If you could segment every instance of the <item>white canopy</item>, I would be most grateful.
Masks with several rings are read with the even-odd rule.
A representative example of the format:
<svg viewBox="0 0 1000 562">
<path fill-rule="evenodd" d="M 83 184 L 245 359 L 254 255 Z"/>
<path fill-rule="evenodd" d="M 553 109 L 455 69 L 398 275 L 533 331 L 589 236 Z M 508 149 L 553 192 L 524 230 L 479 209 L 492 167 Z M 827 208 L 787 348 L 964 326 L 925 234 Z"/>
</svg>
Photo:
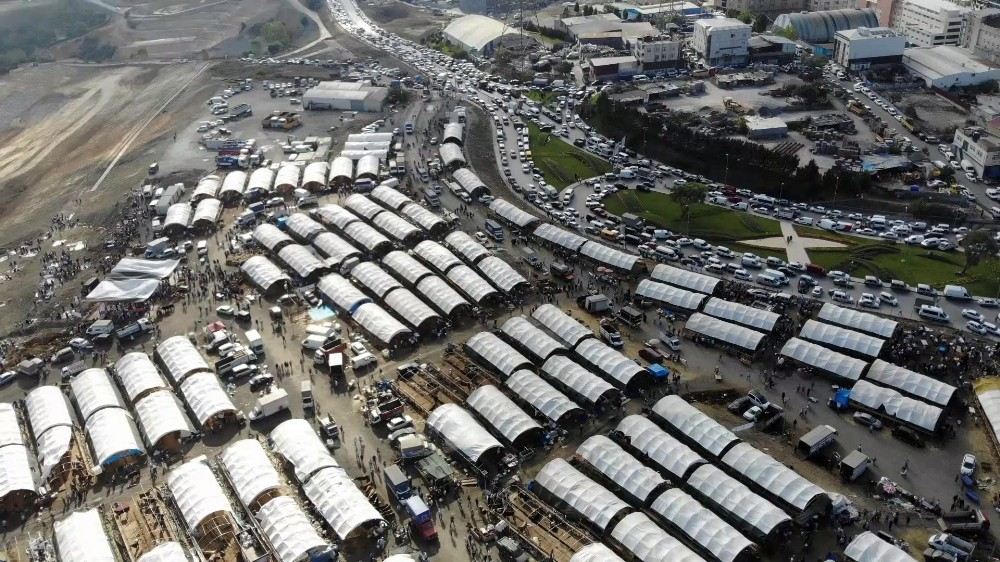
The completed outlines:
<svg viewBox="0 0 1000 562">
<path fill-rule="evenodd" d="M 357 264 L 351 269 L 350 274 L 356 281 L 363 285 L 377 297 L 381 299 L 389 292 L 394 289 L 402 287 L 401 283 L 394 278 L 373 262 L 363 262 Z"/>
<path fill-rule="evenodd" d="M 129 401 L 133 403 L 147 393 L 153 390 L 168 388 L 167 382 L 163 378 L 150 358 L 146 353 L 139 351 L 125 354 L 115 363 L 115 374 L 125 391 Z"/>
<path fill-rule="evenodd" d="M 163 226 L 164 230 L 175 227 L 182 228 L 186 228 L 190 225 L 193 214 L 193 210 L 189 203 L 181 203 L 172 204 L 167 210 L 163 222 Z"/>
<path fill-rule="evenodd" d="M 610 347 L 600 340 L 595 338 L 589 338 L 580 342 L 574 351 L 584 360 L 595 367 L 615 384 L 623 388 L 627 386 L 636 376 L 647 374 L 646 370 L 634 361 L 618 351 Z"/>
<path fill-rule="evenodd" d="M 469 193 L 471 197 L 476 198 L 484 192 L 488 192 L 486 185 L 473 171 L 467 168 L 459 168 L 452 174 L 455 181 L 464 189 Z"/>
<path fill-rule="evenodd" d="M 175 468 L 166 475 L 166 483 L 184 520 L 191 531 L 196 532 L 200 524 L 211 515 L 222 512 L 233 514 L 233 509 L 223 490 L 204 457 L 198 457 Z"/>
<path fill-rule="evenodd" d="M 409 254 L 402 251 L 397 250 L 388 253 L 382 258 L 382 263 L 400 278 L 411 285 L 415 285 L 424 277 L 432 274 L 431 270 L 418 261 Z"/>
<path fill-rule="evenodd" d="M 281 165 L 277 172 L 274 186 L 276 190 L 290 192 L 299 186 L 301 171 L 301 167 L 293 163 Z"/>
<path fill-rule="evenodd" d="M 439 155 L 444 166 L 449 167 L 455 165 L 462 166 L 466 164 L 466 160 L 461 147 L 453 143 L 444 143 L 439 146 Z"/>
<path fill-rule="evenodd" d="M 400 212 L 404 216 L 423 229 L 427 231 L 445 227 L 446 223 L 442 218 L 421 206 L 416 204 L 408 204 Z"/>
<path fill-rule="evenodd" d="M 37 492 L 36 474 L 28 448 L 21 444 L 10 444 L 0 448 L 0 500 L 6 498 L 9 494 L 17 492 Z"/>
<path fill-rule="evenodd" d="M 73 435 L 73 427 L 69 425 L 53 427 L 35 438 L 36 448 L 38 455 L 43 479 L 48 479 L 51 472 L 59 464 L 69 451 Z"/>
<path fill-rule="evenodd" d="M 890 338 L 895 332 L 898 322 L 872 314 L 842 307 L 829 303 L 825 303 L 818 314 L 817 318 L 824 321 L 884 338 Z"/>
<path fill-rule="evenodd" d="M 430 275 L 422 278 L 417 285 L 417 290 L 428 299 L 427 300 L 447 315 L 451 315 L 455 312 L 457 307 L 464 306 L 471 306 L 465 298 L 452 288 L 449 284 L 439 277 L 435 275 Z"/>
<path fill-rule="evenodd" d="M 672 488 L 659 495 L 654 501 L 651 507 L 653 511 L 660 515 L 716 559 L 722 562 L 733 562 L 753 548 L 753 543 L 731 526 L 686 493 L 677 488 Z"/>
<path fill-rule="evenodd" d="M 379 342 L 386 345 L 392 343 L 395 338 L 411 334 L 411 330 L 377 304 L 369 302 L 358 306 L 352 315 L 353 320 Z"/>
<path fill-rule="evenodd" d="M 586 241 L 580 249 L 581 255 L 588 257 L 602 264 L 612 267 L 628 271 L 632 270 L 640 259 L 637 255 L 630 254 L 594 241 Z"/>
<path fill-rule="evenodd" d="M 116 407 L 107 407 L 92 414 L 85 424 L 86 431 L 93 448 L 95 461 L 102 466 L 111 464 L 122 458 L 144 454 L 144 448 L 134 421 L 126 410 Z"/>
<path fill-rule="evenodd" d="M 306 495 L 321 515 L 341 540 L 345 540 L 359 528 L 367 523 L 384 522 L 383 518 L 343 470 L 337 466 L 319 470 L 303 487 Z"/>
<path fill-rule="evenodd" d="M 550 420 L 554 422 L 559 422 L 563 415 L 573 410 L 582 410 L 577 404 L 536 374 L 528 370 L 518 370 L 509 376 L 505 382 L 505 385 Z"/>
<path fill-rule="evenodd" d="M 399 242 L 407 242 L 412 236 L 422 233 L 421 229 L 402 218 L 391 211 L 384 210 L 372 220 L 373 224 Z"/>
<path fill-rule="evenodd" d="M 364 195 L 355 193 L 347 197 L 344 201 L 344 206 L 357 215 L 369 221 L 381 213 L 385 212 L 385 208 L 377 204 Z"/>
<path fill-rule="evenodd" d="M 489 205 L 489 209 L 508 222 L 520 228 L 525 228 L 536 222 L 540 222 L 539 218 L 525 211 L 503 199 L 497 198 Z"/>
<path fill-rule="evenodd" d="M 858 535 L 849 543 L 844 552 L 845 556 L 853 562 L 917 562 L 914 558 L 898 547 L 883 540 L 869 530 Z"/>
<path fill-rule="evenodd" d="M 395 313 L 414 329 L 420 329 L 426 322 L 436 319 L 440 320 L 440 316 L 423 301 L 407 289 L 400 287 L 385 295 L 384 300 L 385 305 Z"/>
<path fill-rule="evenodd" d="M 441 273 L 445 273 L 451 268 L 462 264 L 461 260 L 445 247 L 435 241 L 429 240 L 425 240 L 416 245 L 413 250 L 415 254 Z"/>
<path fill-rule="evenodd" d="M 803 326 L 799 334 L 801 338 L 871 357 L 876 357 L 880 354 L 884 340 L 844 328 L 815 321 L 810 319 Z"/>
<path fill-rule="evenodd" d="M 253 284 L 265 292 L 269 292 L 276 283 L 286 283 L 290 282 L 290 277 L 285 272 L 266 257 L 262 256 L 252 256 L 242 263 L 241 269 Z"/>
<path fill-rule="evenodd" d="M 614 387 L 567 357 L 558 355 L 553 355 L 542 366 L 542 372 L 591 402 L 596 403 L 607 394 L 618 392 Z"/>
<path fill-rule="evenodd" d="M 160 287 L 160 281 L 155 279 L 117 279 L 105 278 L 85 297 L 87 301 L 102 302 L 142 302 L 151 297 Z"/>
<path fill-rule="evenodd" d="M 549 223 L 542 223 L 533 231 L 535 236 L 556 245 L 564 248 L 572 252 L 577 252 L 587 241 L 587 239 L 577 234 L 561 228 Z"/>
<path fill-rule="evenodd" d="M 270 192 L 272 189 L 274 178 L 274 171 L 269 168 L 257 168 L 250 174 L 247 186 L 247 192 L 259 191 Z"/>
<path fill-rule="evenodd" d="M 219 198 L 226 198 L 228 195 L 237 198 L 242 197 L 247 180 L 247 175 L 245 171 L 237 170 L 228 173 L 224 179 L 219 194 Z"/>
<path fill-rule="evenodd" d="M 511 340 L 517 342 L 539 360 L 544 361 L 555 353 L 568 351 L 564 346 L 529 321 L 523 316 L 513 316 L 501 325 L 500 331 Z"/>
<path fill-rule="evenodd" d="M 459 255 L 463 256 L 469 263 L 474 264 L 479 260 L 490 255 L 490 251 L 464 231 L 457 230 L 448 234 L 444 239 L 446 244 L 455 252 Z"/>
<path fill-rule="evenodd" d="M 790 338 L 778 353 L 783 356 L 796 360 L 806 365 L 826 371 L 838 376 L 852 380 L 858 380 L 867 366 L 866 362 L 834 351 L 820 345 L 797 338 Z"/>
<path fill-rule="evenodd" d="M 359 221 L 349 224 L 343 231 L 345 236 L 351 241 L 355 242 L 364 248 L 367 252 L 375 252 L 380 246 L 387 245 L 391 245 L 391 241 L 385 236 L 369 225 Z"/>
<path fill-rule="evenodd" d="M 464 135 L 464 126 L 462 123 L 454 122 L 450 122 L 444 125 L 444 131 L 442 137 L 442 143 L 456 142 L 461 145 Z"/>
<path fill-rule="evenodd" d="M 943 409 L 912 398 L 905 397 L 896 390 L 880 386 L 865 380 L 858 380 L 851 390 L 850 399 L 873 410 L 880 410 L 900 421 L 910 424 L 930 432 L 936 431 Z"/>
<path fill-rule="evenodd" d="M 371 302 L 371 299 L 354 286 L 350 281 L 338 274 L 327 274 L 319 280 L 317 286 L 320 292 L 327 300 L 331 302 L 339 308 L 351 315 L 361 305 L 365 303 Z"/>
<path fill-rule="evenodd" d="M 339 463 L 335 460 L 307 420 L 296 418 L 280 423 L 270 434 L 274 451 L 291 464 L 300 483 L 308 482 L 310 478 L 320 470 L 326 468 L 339 467 Z"/>
<path fill-rule="evenodd" d="M 825 492 L 819 487 L 778 461 L 747 443 L 738 443 L 723 456 L 722 462 L 772 494 L 799 510 L 805 510 L 815 500 L 829 500 Z"/>
<path fill-rule="evenodd" d="M 338 266 L 349 258 L 360 256 L 361 251 L 345 240 L 340 236 L 331 232 L 326 231 L 319 234 L 313 239 L 311 243 L 322 255 L 326 257 L 326 264 L 333 266 Z"/>
<path fill-rule="evenodd" d="M 36 446 L 43 478 L 47 480 L 52 469 L 56 467 L 68 452 L 73 434 L 73 421 L 65 397 L 56 386 L 41 386 L 28 393 L 25 399 L 25 405 Z"/>
<path fill-rule="evenodd" d="M 161 389 L 150 393 L 133 404 L 147 442 L 154 449 L 161 439 L 169 434 L 176 433 L 183 437 L 190 435 L 192 428 L 177 398 L 171 389 Z"/>
<path fill-rule="evenodd" d="M 192 225 L 199 227 L 205 227 L 215 225 L 219 218 L 222 208 L 222 203 L 219 199 L 213 198 L 207 198 L 198 202 L 193 215 Z"/>
<path fill-rule="evenodd" d="M 693 272 L 665 264 L 658 264 L 653 269 L 650 277 L 654 280 L 681 288 L 687 290 L 712 295 L 720 279 L 711 276 Z"/>
<path fill-rule="evenodd" d="M 614 552 L 602 543 L 593 543 L 584 547 L 578 551 L 570 558 L 569 562 L 625 562 L 622 558 L 618 557 Z"/>
<path fill-rule="evenodd" d="M 588 328 L 567 314 L 555 305 L 546 303 L 541 305 L 532 313 L 532 317 L 567 345 L 572 348 L 576 347 L 582 340 L 594 337 L 594 333 Z"/>
<path fill-rule="evenodd" d="M 644 297 L 649 298 L 682 309 L 693 311 L 697 310 L 705 299 L 706 295 L 700 293 L 692 292 L 647 279 L 643 279 L 638 285 L 635 294 Z"/>
<path fill-rule="evenodd" d="M 764 498 L 756 494 L 743 484 L 712 464 L 705 464 L 697 468 L 688 479 L 687 484 L 708 501 L 714 503 L 718 508 L 756 530 L 764 537 L 768 537 L 777 526 L 790 524 L 791 518 L 783 511 Z"/>
<path fill-rule="evenodd" d="M 275 252 L 282 247 L 287 244 L 293 243 L 293 240 L 276 226 L 269 223 L 262 223 L 255 228 L 253 232 L 253 239 L 259 244 L 271 252 Z"/>
<path fill-rule="evenodd" d="M 708 301 L 702 311 L 706 314 L 720 319 L 739 324 L 764 332 L 771 332 L 780 317 L 779 314 L 734 302 L 727 301 L 713 296 Z"/>
<path fill-rule="evenodd" d="M 480 304 L 488 297 L 496 295 L 497 291 L 478 274 L 466 265 L 458 265 L 449 269 L 445 276 L 474 302 Z"/>
<path fill-rule="evenodd" d="M 612 532 L 612 537 L 625 547 L 640 562 L 705 562 L 703 558 L 693 552 L 650 520 L 646 515 L 640 512 L 635 512 L 624 517 L 615 527 Z"/>
<path fill-rule="evenodd" d="M 222 387 L 216 375 L 211 372 L 201 372 L 191 375 L 180 384 L 181 393 L 194 415 L 198 424 L 202 427 L 215 416 L 230 412 L 237 412 L 237 409 L 226 392 Z"/>
<path fill-rule="evenodd" d="M 865 379 L 867 379 L 898 390 L 904 394 L 912 396 L 943 407 L 948 405 L 953 397 L 956 387 L 924 375 L 882 360 L 876 359 L 870 366 Z"/>
<path fill-rule="evenodd" d="M 990 389 L 990 387 L 985 387 L 988 389 L 980 391 L 978 388 L 976 393 L 983 411 L 992 430 L 995 439 L 1000 439 L 1000 389 Z"/>
<path fill-rule="evenodd" d="M 278 252 L 278 257 L 301 278 L 306 278 L 318 271 L 323 269 L 327 266 L 317 256 L 306 247 L 298 244 L 288 244 Z"/>
<path fill-rule="evenodd" d="M 102 368 L 91 368 L 85 370 L 72 379 L 70 383 L 73 395 L 81 416 L 81 420 L 85 422 L 95 413 L 105 408 L 123 408 L 124 404 L 120 400 L 108 373 Z"/>
<path fill-rule="evenodd" d="M 667 481 L 660 474 L 645 465 L 623 449 L 616 443 L 604 435 L 594 435 L 582 443 L 577 449 L 577 454 L 605 476 L 616 485 L 628 492 L 641 503 L 645 504 L 652 492 Z"/>
<path fill-rule="evenodd" d="M 0 448 L 10 445 L 24 445 L 25 443 L 16 411 L 12 403 L 0 403 Z"/>
<path fill-rule="evenodd" d="M 432 411 L 427 419 L 427 426 L 434 430 L 451 448 L 460 452 L 473 462 L 478 462 L 484 453 L 494 450 L 502 450 L 503 446 L 466 410 L 455 404 L 450 403 L 439 406 Z"/>
<path fill-rule="evenodd" d="M 335 180 L 339 180 L 348 184 L 353 178 L 353 173 L 354 163 L 351 158 L 343 156 L 337 156 L 332 162 L 330 169 L 328 181 L 331 185 Z"/>
<path fill-rule="evenodd" d="M 273 546 L 280 562 L 301 562 L 308 559 L 308 554 L 311 550 L 322 549 L 329 549 L 330 545 L 320 536 L 309 519 L 295 500 L 287 496 L 281 496 L 273 499 L 260 508 L 256 515 L 262 530 Z"/>
<path fill-rule="evenodd" d="M 378 178 L 380 163 L 380 156 L 375 154 L 362 154 L 358 160 L 356 170 L 356 178 L 368 177 L 374 180 Z M 368 151 L 360 151 L 364 153 Z"/>
<path fill-rule="evenodd" d="M 535 477 L 535 482 L 554 496 L 592 523 L 603 532 L 614 518 L 623 511 L 629 509 L 628 505 L 614 494 L 582 473 L 562 458 L 554 458 L 545 465 Z"/>
<path fill-rule="evenodd" d="M 516 404 L 496 387 L 492 385 L 484 385 L 471 392 L 465 402 L 504 437 L 511 444 L 515 443 L 526 433 L 533 430 L 542 431 L 541 426 L 537 423 Z"/>
<path fill-rule="evenodd" d="M 483 331 L 469 338 L 466 343 L 467 348 L 502 374 L 508 376 L 518 369 L 532 366 L 531 362 L 516 350 L 493 333 Z"/>
<path fill-rule="evenodd" d="M 342 231 L 350 224 L 360 221 L 359 217 L 341 206 L 333 204 L 327 204 L 317 208 L 313 213 L 323 224 L 334 227 Z"/>
<path fill-rule="evenodd" d="M 388 208 L 397 211 L 405 205 L 412 202 L 410 198 L 393 188 L 385 185 L 379 185 L 372 190 L 370 194 L 371 199 L 377 201 Z"/>
<path fill-rule="evenodd" d="M 117 561 L 103 526 L 98 508 L 94 508 L 73 513 L 59 521 L 54 523 L 55 540 L 58 551 L 58 559 L 62 562 L 113 562 Z"/>
<path fill-rule="evenodd" d="M 159 544 L 148 551 L 139 557 L 137 562 L 190 562 L 190 558 L 180 543 L 172 541 Z"/>
<path fill-rule="evenodd" d="M 684 444 L 660 428 L 646 417 L 639 415 L 630 415 L 623 419 L 616 428 L 630 438 L 630 445 L 643 454 L 650 460 L 667 472 L 677 482 L 683 481 L 685 476 L 692 468 L 707 463 L 704 459 Z"/>
<path fill-rule="evenodd" d="M 719 456 L 723 454 L 729 446 L 739 441 L 738 437 L 726 428 L 677 395 L 668 395 L 658 401 L 653 407 L 653 412 L 679 433 L 687 436 L 690 441 L 697 444 L 712 455 Z"/>
<path fill-rule="evenodd" d="M 721 342 L 725 343 L 753 352 L 757 351 L 765 334 L 739 325 L 728 322 L 700 313 L 693 313 L 684 324 L 686 329 Z"/>
<path fill-rule="evenodd" d="M 302 186 L 315 190 L 319 186 L 326 186 L 329 173 L 329 163 L 322 161 L 314 161 L 305 166 L 303 174 Z"/>
<path fill-rule="evenodd" d="M 266 491 L 279 489 L 282 485 L 278 473 L 260 442 L 256 439 L 248 439 L 238 440 L 224 449 L 219 457 L 229 476 L 234 488 L 244 505 L 249 506 Z"/>
<path fill-rule="evenodd" d="M 510 265 L 506 261 L 494 256 L 488 256 L 477 262 L 476 266 L 488 280 L 492 282 L 494 286 L 506 293 L 510 293 L 516 288 L 521 285 L 528 285 L 528 281 Z"/>
<path fill-rule="evenodd" d="M 297 212 L 288 216 L 285 223 L 287 230 L 302 241 L 307 243 L 320 233 L 327 232 L 326 228 L 306 214 L 301 212 Z"/>
<path fill-rule="evenodd" d="M 186 336 L 178 335 L 166 339 L 157 346 L 156 351 L 157 356 L 165 368 L 169 377 L 175 384 L 181 382 L 192 373 L 202 371 L 211 371 L 209 366 L 193 343 Z"/>
</svg>

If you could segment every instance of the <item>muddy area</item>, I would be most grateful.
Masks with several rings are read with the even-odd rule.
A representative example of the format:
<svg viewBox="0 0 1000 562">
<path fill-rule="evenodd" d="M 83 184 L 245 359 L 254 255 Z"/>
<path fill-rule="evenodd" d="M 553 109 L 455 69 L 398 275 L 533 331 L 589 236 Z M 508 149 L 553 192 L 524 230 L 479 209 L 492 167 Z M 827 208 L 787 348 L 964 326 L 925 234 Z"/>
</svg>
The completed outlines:
<svg viewBox="0 0 1000 562">
<path fill-rule="evenodd" d="M 430 10 L 417 8 L 397 0 L 375 0 L 364 4 L 363 8 L 366 14 L 386 29 L 408 39 L 417 40 L 446 26 L 449 19 L 442 14 L 437 16 Z"/>
<path fill-rule="evenodd" d="M 911 112 L 915 110 L 917 119 L 922 129 L 927 130 L 943 138 L 950 138 L 953 134 L 955 129 L 963 124 L 968 117 L 967 113 L 960 107 L 940 96 L 930 93 L 908 93 L 903 96 L 901 101 L 898 105 L 905 115 L 913 116 Z"/>
</svg>

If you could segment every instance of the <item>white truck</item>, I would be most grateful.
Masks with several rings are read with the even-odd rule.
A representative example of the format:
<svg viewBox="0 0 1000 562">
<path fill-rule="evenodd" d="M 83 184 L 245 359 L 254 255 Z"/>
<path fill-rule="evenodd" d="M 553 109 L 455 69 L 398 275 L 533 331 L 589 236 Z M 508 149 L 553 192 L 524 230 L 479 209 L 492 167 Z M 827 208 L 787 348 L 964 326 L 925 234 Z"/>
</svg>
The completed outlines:
<svg viewBox="0 0 1000 562">
<path fill-rule="evenodd" d="M 154 324 L 147 318 L 141 318 L 136 321 L 129 324 L 121 328 L 114 333 L 119 340 L 124 340 L 131 339 L 141 334 L 151 332 L 154 328 Z"/>
<path fill-rule="evenodd" d="M 289 397 L 288 392 L 281 388 L 277 388 L 267 394 L 260 396 L 248 416 L 251 421 L 256 421 L 276 414 L 289 409 Z"/>
<path fill-rule="evenodd" d="M 263 340 L 260 334 L 257 330 L 248 330 L 244 333 L 248 343 L 248 348 L 258 357 L 264 355 L 264 347 Z"/>
</svg>

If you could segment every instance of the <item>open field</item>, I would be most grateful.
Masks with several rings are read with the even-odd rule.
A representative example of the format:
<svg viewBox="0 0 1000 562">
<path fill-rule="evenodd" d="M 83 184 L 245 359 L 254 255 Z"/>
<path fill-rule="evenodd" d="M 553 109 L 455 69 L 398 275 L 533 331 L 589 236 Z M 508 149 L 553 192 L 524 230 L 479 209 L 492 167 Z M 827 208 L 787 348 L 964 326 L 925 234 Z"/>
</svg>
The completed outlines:
<svg viewBox="0 0 1000 562">
<path fill-rule="evenodd" d="M 442 28 L 447 24 L 448 18 L 442 15 L 434 15 L 430 10 L 420 9 L 406 3 L 395 0 L 374 0 L 363 5 L 366 13 L 384 28 L 405 38 L 413 40 L 417 40 L 429 33 Z"/>
<path fill-rule="evenodd" d="M 644 218 L 651 223 L 676 232 L 718 243 L 730 243 L 735 241 L 776 236 L 781 234 L 778 222 L 774 220 L 728 210 L 714 205 L 698 204 L 692 206 L 689 220 L 683 219 L 681 206 L 665 194 L 656 192 L 640 192 L 629 190 L 619 192 L 604 200 L 608 212 L 619 215 L 623 212 L 631 212 Z M 783 255 L 782 251 L 774 255 Z"/>
<path fill-rule="evenodd" d="M 540 168 L 547 182 L 557 188 L 561 189 L 577 181 L 605 173 L 612 169 L 609 163 L 578 148 L 549 133 L 542 132 L 537 126 L 528 123 L 533 162 Z"/>
</svg>

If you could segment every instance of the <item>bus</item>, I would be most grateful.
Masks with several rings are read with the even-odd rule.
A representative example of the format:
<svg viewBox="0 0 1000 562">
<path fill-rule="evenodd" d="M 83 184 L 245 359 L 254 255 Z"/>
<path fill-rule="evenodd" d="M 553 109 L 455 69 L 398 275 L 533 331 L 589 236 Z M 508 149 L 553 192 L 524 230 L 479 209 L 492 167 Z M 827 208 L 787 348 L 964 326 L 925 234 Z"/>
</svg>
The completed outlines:
<svg viewBox="0 0 1000 562">
<path fill-rule="evenodd" d="M 484 230 L 491 238 L 498 242 L 502 242 L 504 239 L 504 231 L 500 224 L 491 219 L 487 219 L 484 223 Z"/>
<path fill-rule="evenodd" d="M 420 179 L 425 182 L 429 181 L 430 177 L 426 168 L 421 164 L 417 164 L 417 173 Z"/>
</svg>

